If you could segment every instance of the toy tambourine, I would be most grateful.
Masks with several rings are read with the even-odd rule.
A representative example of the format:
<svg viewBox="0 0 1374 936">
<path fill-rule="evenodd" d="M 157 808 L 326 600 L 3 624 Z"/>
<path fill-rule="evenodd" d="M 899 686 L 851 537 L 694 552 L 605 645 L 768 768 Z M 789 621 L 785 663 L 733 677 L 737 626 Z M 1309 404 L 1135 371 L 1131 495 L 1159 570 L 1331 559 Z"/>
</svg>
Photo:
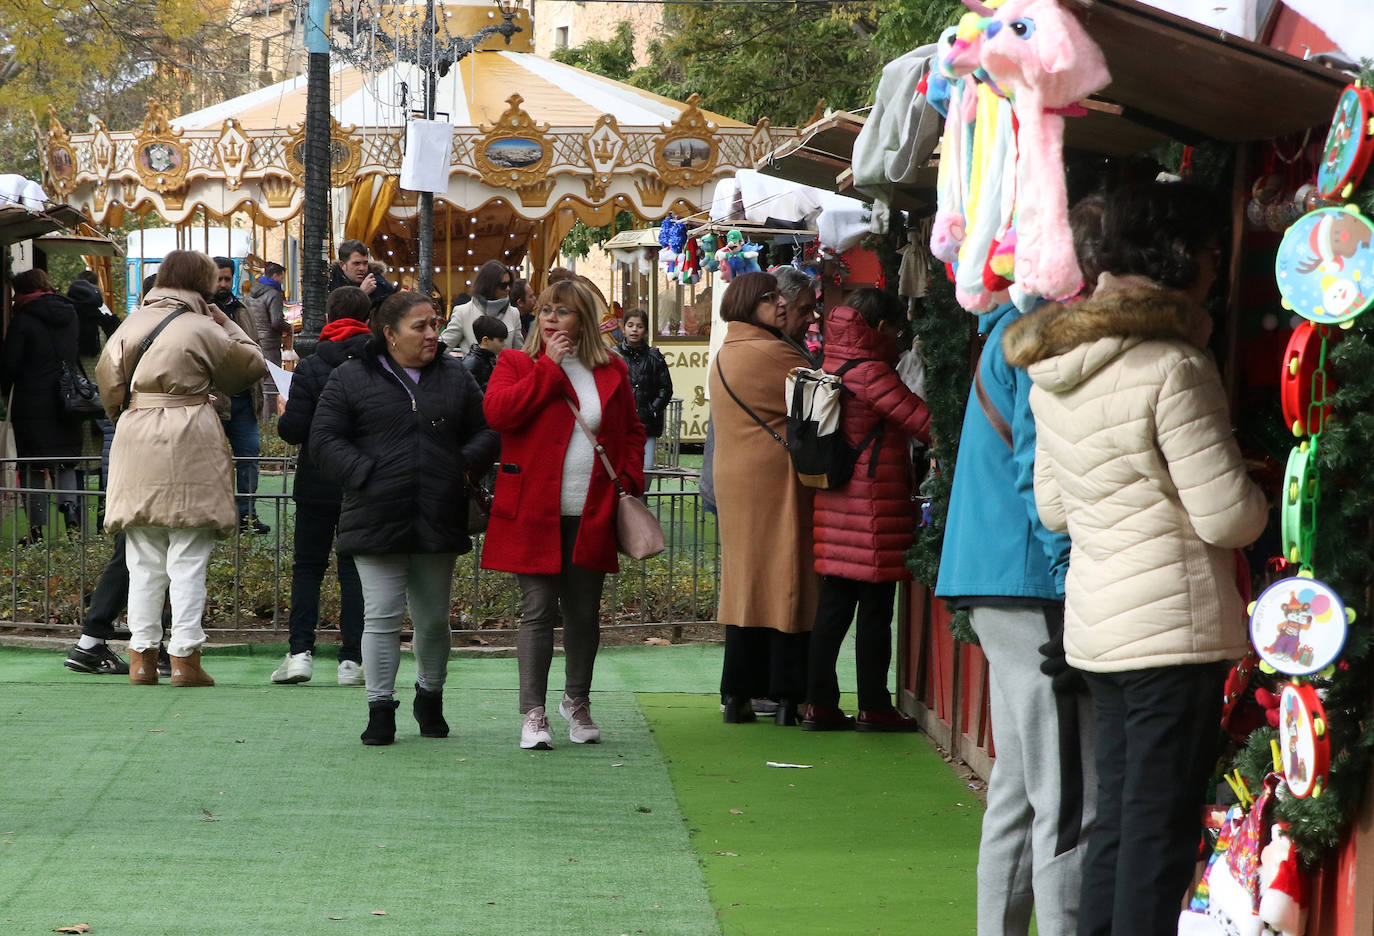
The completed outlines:
<svg viewBox="0 0 1374 936">
<path fill-rule="evenodd" d="M 1294 330 L 1285 351 L 1280 386 L 1281 405 L 1286 423 L 1296 437 L 1320 431 L 1321 425 L 1307 426 L 1308 417 L 1313 395 L 1313 376 L 1320 362 L 1322 334 L 1323 328 L 1305 320 Z M 1319 415 L 1322 425 L 1329 418 L 1331 410 L 1329 405 L 1322 408 Z"/>
<path fill-rule="evenodd" d="M 1338 102 L 1326 141 L 1317 177 L 1318 192 L 1325 198 L 1348 198 L 1363 175 L 1374 152 L 1374 91 L 1354 84 L 1345 88 Z"/>
<path fill-rule="evenodd" d="M 1314 544 L 1315 514 L 1320 495 L 1313 443 L 1305 440 L 1291 452 L 1286 466 L 1281 511 L 1281 532 L 1283 555 L 1287 561 L 1304 566 L 1310 564 Z"/>
<path fill-rule="evenodd" d="M 1263 662 L 1276 671 L 1292 676 L 1305 676 L 1324 670 L 1336 660 L 1344 645 L 1351 615 L 1337 594 L 1324 583 L 1309 577 L 1299 576 L 1282 579 L 1269 586 L 1250 607 L 1250 640 Z"/>
<path fill-rule="evenodd" d="M 1276 279 L 1286 308 L 1317 324 L 1337 325 L 1354 319 L 1374 301 L 1374 249 L 1374 225 L 1353 206 L 1340 208 L 1324 208 L 1305 215 L 1288 228 L 1280 245 L 1276 260 Z"/>
<path fill-rule="evenodd" d="M 1299 798 L 1320 796 L 1326 786 L 1330 763 L 1330 744 L 1324 709 L 1315 689 L 1311 685 L 1289 683 L 1283 687 L 1279 705 L 1278 741 L 1285 780 L 1292 794 Z"/>
</svg>

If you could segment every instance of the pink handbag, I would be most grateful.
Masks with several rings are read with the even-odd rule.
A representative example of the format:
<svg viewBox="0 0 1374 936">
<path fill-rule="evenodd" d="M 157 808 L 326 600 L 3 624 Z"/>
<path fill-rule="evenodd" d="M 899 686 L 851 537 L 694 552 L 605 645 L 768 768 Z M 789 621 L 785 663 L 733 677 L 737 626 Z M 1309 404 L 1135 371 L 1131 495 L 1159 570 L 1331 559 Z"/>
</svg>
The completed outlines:
<svg viewBox="0 0 1374 936">
<path fill-rule="evenodd" d="M 619 551 L 630 558 L 641 560 L 657 555 L 666 549 L 665 537 L 658 519 L 642 502 L 628 494 L 623 487 L 604 449 L 582 418 L 578 409 L 571 398 L 564 397 L 578 424 L 593 446 L 618 495 L 616 518 L 617 543 Z"/>
</svg>

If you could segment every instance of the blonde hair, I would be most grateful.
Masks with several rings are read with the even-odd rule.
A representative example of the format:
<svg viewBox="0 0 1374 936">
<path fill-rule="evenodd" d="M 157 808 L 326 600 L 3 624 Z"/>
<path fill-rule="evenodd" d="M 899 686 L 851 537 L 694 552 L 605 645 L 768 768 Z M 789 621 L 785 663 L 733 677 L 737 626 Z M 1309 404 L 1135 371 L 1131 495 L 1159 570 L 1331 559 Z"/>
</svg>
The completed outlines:
<svg viewBox="0 0 1374 936">
<path fill-rule="evenodd" d="M 197 251 L 183 250 L 173 250 L 166 255 L 157 269 L 155 287 L 187 290 L 206 296 L 211 296 L 216 292 L 219 268 L 215 260 L 206 254 Z"/>
<path fill-rule="evenodd" d="M 575 350 L 579 360 L 590 369 L 609 363 L 610 357 L 600 334 L 599 326 L 606 310 L 597 292 L 579 278 L 559 280 L 548 287 L 539 295 L 536 305 L 536 318 L 532 332 L 524 338 L 522 349 L 532 358 L 537 358 L 543 351 L 544 343 L 542 330 L 538 326 L 539 310 L 557 303 L 575 311 L 580 322 L 580 327 Z"/>
</svg>

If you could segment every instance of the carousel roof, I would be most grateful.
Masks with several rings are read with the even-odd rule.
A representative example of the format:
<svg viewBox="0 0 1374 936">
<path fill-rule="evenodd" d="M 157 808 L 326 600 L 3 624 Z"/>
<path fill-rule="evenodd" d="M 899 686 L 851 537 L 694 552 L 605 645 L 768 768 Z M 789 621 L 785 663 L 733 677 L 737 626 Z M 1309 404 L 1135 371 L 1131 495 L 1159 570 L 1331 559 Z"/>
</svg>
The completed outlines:
<svg viewBox="0 0 1374 936">
<path fill-rule="evenodd" d="M 561 127 L 594 125 L 606 113 L 626 127 L 672 123 L 687 109 L 688 105 L 567 65 L 521 51 L 493 50 L 475 52 L 457 64 L 436 83 L 436 110 L 439 117 L 459 127 L 495 124 L 506 109 L 512 89 L 520 92 L 523 110 L 535 121 Z M 343 63 L 331 69 L 331 113 L 340 125 L 364 127 L 400 127 L 422 100 L 423 68 L 400 61 L 376 72 Z M 301 75 L 170 120 L 171 126 L 185 130 L 215 128 L 231 117 L 245 130 L 268 129 L 304 122 L 306 106 L 306 77 Z M 706 119 L 721 127 L 742 127 L 747 125 L 712 112 L 700 111 Z"/>
</svg>

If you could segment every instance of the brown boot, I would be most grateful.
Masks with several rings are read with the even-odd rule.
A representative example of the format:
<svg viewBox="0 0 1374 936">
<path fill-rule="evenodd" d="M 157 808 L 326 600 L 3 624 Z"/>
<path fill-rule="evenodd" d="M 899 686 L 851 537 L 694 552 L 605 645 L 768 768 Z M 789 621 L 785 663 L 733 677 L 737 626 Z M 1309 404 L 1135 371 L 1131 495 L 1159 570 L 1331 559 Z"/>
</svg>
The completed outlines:
<svg viewBox="0 0 1374 936">
<path fill-rule="evenodd" d="M 171 655 L 172 666 L 171 685 L 175 687 L 209 687 L 215 685 L 213 678 L 202 669 L 200 662 L 201 654 L 198 648 L 187 656 Z"/>
<path fill-rule="evenodd" d="M 130 650 L 129 671 L 129 677 L 131 685 L 157 685 L 159 681 L 157 668 L 158 656 L 158 647 L 142 651 Z"/>
</svg>

